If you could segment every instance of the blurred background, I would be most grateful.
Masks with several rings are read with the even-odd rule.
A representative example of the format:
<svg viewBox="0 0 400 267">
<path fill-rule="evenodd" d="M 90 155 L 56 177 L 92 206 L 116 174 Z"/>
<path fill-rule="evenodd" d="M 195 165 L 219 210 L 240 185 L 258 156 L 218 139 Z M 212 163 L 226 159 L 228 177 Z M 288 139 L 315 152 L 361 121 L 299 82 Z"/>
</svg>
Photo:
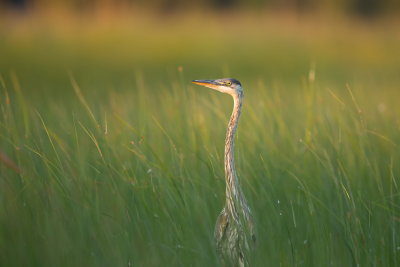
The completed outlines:
<svg viewBox="0 0 400 267">
<path fill-rule="evenodd" d="M 397 48 L 399 37 L 399 21 L 400 3 L 394 0 L 373 0 L 325 1 L 307 0 L 255 1 L 225 0 L 205 1 L 156 0 L 152 1 L 127 1 L 88 0 L 84 1 L 4 0 L 0 3 L 2 60 L 0 68 L 5 71 L 11 68 L 18 68 L 22 76 L 28 68 L 40 81 L 44 72 L 54 77 L 68 70 L 80 73 L 82 68 L 90 72 L 118 73 L 125 75 L 138 68 L 145 73 L 148 68 L 159 73 L 155 76 L 164 77 L 168 70 L 174 72 L 179 65 L 186 71 L 195 73 L 199 76 L 218 76 L 239 73 L 253 79 L 266 78 L 270 81 L 277 79 L 291 80 L 307 74 L 312 65 L 317 69 L 319 78 L 347 81 L 359 78 L 370 78 L 371 71 L 379 75 L 375 78 L 399 77 Z"/>
<path fill-rule="evenodd" d="M 375 17 L 390 14 L 394 15 L 399 9 L 399 3 L 394 0 L 385 0 L 381 1 L 375 0 L 360 0 L 340 1 L 326 0 L 322 1 L 310 0 L 257 0 L 250 1 L 238 0 L 197 0 L 193 1 L 173 0 L 155 0 L 151 1 L 131 0 L 119 0 L 115 1 L 109 0 L 91 0 L 83 1 L 77 0 L 71 1 L 29 0 L 5 0 L 2 7 L 21 10 L 56 7 L 70 9 L 71 11 L 84 12 L 94 12 L 100 8 L 114 9 L 137 8 L 146 8 L 158 12 L 164 12 L 168 13 L 176 11 L 180 11 L 199 8 L 218 9 L 224 10 L 228 9 L 271 10 L 289 10 L 297 12 L 324 11 L 368 17 Z"/>
<path fill-rule="evenodd" d="M 218 266 L 212 235 L 215 221 L 224 203 L 224 187 L 223 152 L 225 128 L 232 106 L 230 98 L 190 84 L 190 80 L 233 77 L 241 81 L 245 91 L 245 101 L 235 145 L 239 177 L 255 217 L 258 233 L 258 249 L 251 266 L 350 266 L 400 266 L 400 165 L 400 106 L 400 1 L 393 0 L 46 0 L 0 0 L 0 266 Z"/>
</svg>

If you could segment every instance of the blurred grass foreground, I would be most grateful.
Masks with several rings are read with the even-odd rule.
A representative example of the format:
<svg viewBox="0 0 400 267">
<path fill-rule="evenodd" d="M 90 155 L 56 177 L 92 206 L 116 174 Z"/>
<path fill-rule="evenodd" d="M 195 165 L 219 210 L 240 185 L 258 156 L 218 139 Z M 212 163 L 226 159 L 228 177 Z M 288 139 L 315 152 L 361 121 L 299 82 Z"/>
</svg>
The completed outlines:
<svg viewBox="0 0 400 267">
<path fill-rule="evenodd" d="M 224 203 L 223 149 L 225 130 L 232 103 L 229 97 L 190 84 L 190 80 L 233 76 L 244 84 L 245 101 L 236 141 L 236 154 L 239 177 L 256 219 L 258 242 L 251 266 L 400 266 L 400 260 L 400 120 L 400 52 L 399 21 L 386 17 L 370 21 L 334 15 L 237 11 L 208 13 L 203 9 L 174 15 L 121 12 L 117 17 L 106 12 L 88 16 L 65 13 L 2 13 L 0 28 L 0 266 L 218 266 L 212 235 L 215 221 Z"/>
</svg>

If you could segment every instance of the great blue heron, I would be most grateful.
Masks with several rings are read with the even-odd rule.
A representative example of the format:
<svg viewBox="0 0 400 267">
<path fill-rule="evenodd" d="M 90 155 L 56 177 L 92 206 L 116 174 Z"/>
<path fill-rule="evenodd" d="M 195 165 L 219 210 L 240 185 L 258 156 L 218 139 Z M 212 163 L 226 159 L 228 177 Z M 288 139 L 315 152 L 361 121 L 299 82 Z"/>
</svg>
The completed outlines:
<svg viewBox="0 0 400 267">
<path fill-rule="evenodd" d="M 248 252 L 255 241 L 254 226 L 251 212 L 244 195 L 239 184 L 234 161 L 234 137 L 241 112 L 243 96 L 243 90 L 241 84 L 238 80 L 229 78 L 224 79 L 210 80 L 194 80 L 192 83 L 204 86 L 231 95 L 234 101 L 233 111 L 229 121 L 226 134 L 224 159 L 226 186 L 226 202 L 216 222 L 214 235 L 216 244 L 216 248 L 223 264 L 230 266 L 243 266 L 247 265 Z"/>
</svg>

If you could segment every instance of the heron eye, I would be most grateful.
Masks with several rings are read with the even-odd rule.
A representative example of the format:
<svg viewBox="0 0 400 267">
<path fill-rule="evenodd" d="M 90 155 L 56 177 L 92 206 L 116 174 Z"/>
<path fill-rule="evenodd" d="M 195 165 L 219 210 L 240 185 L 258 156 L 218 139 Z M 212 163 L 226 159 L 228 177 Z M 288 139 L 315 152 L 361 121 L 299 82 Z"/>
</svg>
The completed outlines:
<svg viewBox="0 0 400 267">
<path fill-rule="evenodd" d="M 232 84 L 233 83 L 229 81 L 225 83 L 227 86 L 231 86 Z"/>
</svg>

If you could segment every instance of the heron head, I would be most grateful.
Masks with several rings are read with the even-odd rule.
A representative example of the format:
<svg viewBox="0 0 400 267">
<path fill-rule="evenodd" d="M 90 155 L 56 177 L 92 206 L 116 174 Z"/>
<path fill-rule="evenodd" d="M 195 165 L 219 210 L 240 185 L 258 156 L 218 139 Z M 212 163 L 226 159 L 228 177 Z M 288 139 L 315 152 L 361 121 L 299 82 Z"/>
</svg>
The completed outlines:
<svg viewBox="0 0 400 267">
<path fill-rule="evenodd" d="M 208 80 L 193 80 L 192 83 L 200 85 L 225 93 L 232 95 L 238 94 L 242 92 L 242 89 L 241 84 L 238 80 L 231 78 L 222 78 L 224 79 Z"/>
</svg>

